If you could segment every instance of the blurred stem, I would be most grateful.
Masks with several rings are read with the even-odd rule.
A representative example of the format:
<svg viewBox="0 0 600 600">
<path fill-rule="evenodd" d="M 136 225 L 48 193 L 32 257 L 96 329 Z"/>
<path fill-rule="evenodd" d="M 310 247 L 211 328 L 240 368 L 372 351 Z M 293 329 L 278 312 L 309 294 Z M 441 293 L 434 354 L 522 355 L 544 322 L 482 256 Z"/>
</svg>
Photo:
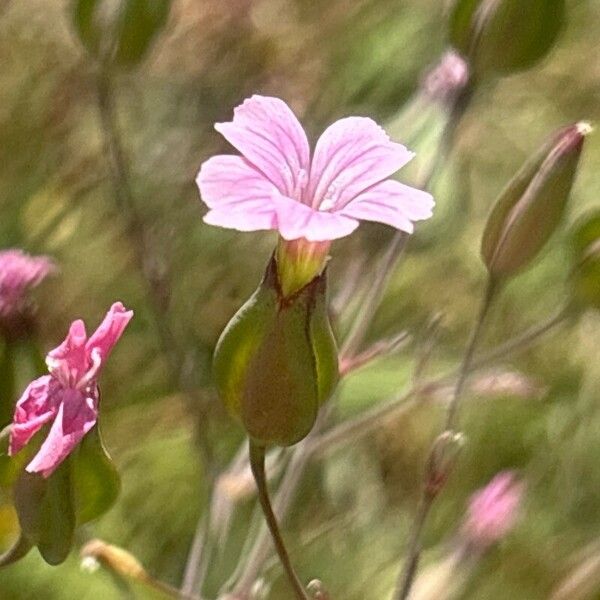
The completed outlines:
<svg viewBox="0 0 600 600">
<path fill-rule="evenodd" d="M 484 324 L 496 292 L 498 288 L 496 281 L 489 276 L 486 288 L 474 326 L 463 356 L 456 383 L 447 410 L 444 431 L 453 432 L 457 426 L 461 398 L 467 378 L 471 370 L 476 347 L 480 340 Z M 407 549 L 407 556 L 399 578 L 395 596 L 396 600 L 406 600 L 409 596 L 417 570 L 422 548 L 422 537 L 430 510 L 441 488 L 435 490 L 425 482 L 419 506 L 412 527 Z"/>
<path fill-rule="evenodd" d="M 137 265 L 147 285 L 150 304 L 163 351 L 166 358 L 172 386 L 183 391 L 188 398 L 190 406 L 198 413 L 199 421 L 206 423 L 206 404 L 186 375 L 186 354 L 180 346 L 169 325 L 167 312 L 170 295 L 169 282 L 158 266 L 157 258 L 149 241 L 144 220 L 137 208 L 131 187 L 127 160 L 121 142 L 110 73 L 105 69 L 100 69 L 97 81 L 97 101 L 110 169 L 116 203 L 124 216 L 128 236 L 131 241 Z M 199 576 L 200 558 L 206 538 L 201 516 L 188 557 L 185 569 L 182 590 L 182 594 L 189 595 L 195 587 Z M 205 468 L 209 489 L 216 476 L 212 451 L 205 435 L 199 434 L 197 439 Z"/>
<path fill-rule="evenodd" d="M 344 342 L 340 353 L 342 358 L 353 357 L 358 352 L 375 313 L 381 302 L 382 296 L 386 289 L 395 267 L 405 248 L 408 240 L 408 235 L 403 232 L 396 232 L 377 269 L 372 282 L 364 299 L 359 313 L 354 321 L 353 325 Z"/>
<path fill-rule="evenodd" d="M 471 368 L 475 351 L 480 339 L 484 323 L 488 314 L 498 286 L 494 279 L 489 278 L 479 312 L 463 357 L 457 380 L 452 397 L 448 406 L 445 427 L 445 431 L 452 431 L 456 426 L 458 418 L 461 397 L 468 376 Z"/>
<path fill-rule="evenodd" d="M 307 439 L 312 452 L 320 453 L 347 441 L 355 442 L 361 437 L 367 435 L 377 427 L 379 422 L 400 408 L 407 408 L 408 400 L 415 399 L 424 394 L 428 394 L 456 380 L 457 372 L 452 372 L 435 378 L 416 383 L 406 392 L 396 399 L 380 405 L 366 411 L 353 419 L 341 423 L 319 435 Z M 526 349 L 547 333 L 565 321 L 570 314 L 569 306 L 558 311 L 546 321 L 532 327 L 523 334 L 515 337 L 479 357 L 475 356 L 471 364 L 470 372 L 480 369 L 502 358 Z"/>
<path fill-rule="evenodd" d="M 268 491 L 267 481 L 265 471 L 265 448 L 250 441 L 249 446 L 250 464 L 254 478 L 256 482 L 258 498 L 264 514 L 266 522 L 271 534 L 275 548 L 285 572 L 298 600 L 310 600 L 294 570 L 280 532 L 277 520 L 272 507 Z"/>
</svg>

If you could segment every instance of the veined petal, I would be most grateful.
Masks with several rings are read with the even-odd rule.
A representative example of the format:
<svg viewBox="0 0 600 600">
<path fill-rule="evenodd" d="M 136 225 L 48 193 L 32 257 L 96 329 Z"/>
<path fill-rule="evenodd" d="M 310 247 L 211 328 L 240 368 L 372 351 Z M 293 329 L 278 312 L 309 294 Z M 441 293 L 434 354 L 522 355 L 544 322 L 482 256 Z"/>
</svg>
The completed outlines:
<svg viewBox="0 0 600 600">
<path fill-rule="evenodd" d="M 125 309 L 121 302 L 115 302 L 110 308 L 105 317 L 94 333 L 90 337 L 85 346 L 88 357 L 89 364 L 94 364 L 93 350 L 98 353 L 100 363 L 104 362 L 119 339 L 127 325 L 133 316 L 133 311 Z"/>
<path fill-rule="evenodd" d="M 49 352 L 46 358 L 46 362 L 51 373 L 66 387 L 73 386 L 78 379 L 83 376 L 88 367 L 87 361 L 86 348 L 87 335 L 85 325 L 82 320 L 78 319 L 71 324 L 68 335 L 60 346 Z"/>
<path fill-rule="evenodd" d="M 83 394 L 75 389 L 67 389 L 64 393 L 57 415 L 47 437 L 39 451 L 25 469 L 31 473 L 41 473 L 43 477 L 48 477 L 72 451 L 85 435 L 94 425 L 97 419 L 97 397 Z"/>
<path fill-rule="evenodd" d="M 359 194 L 371 186 L 386 179 L 411 160 L 414 155 L 402 145 L 391 141 L 385 131 L 370 118 L 360 117 L 348 117 L 338 121 L 326 129 L 317 142 L 312 162 L 307 196 L 312 199 L 312 207 L 324 210 L 337 210 L 352 200 Z"/>
<path fill-rule="evenodd" d="M 207 224 L 243 231 L 249 231 L 277 229 L 277 218 L 272 197 L 268 196 L 239 200 L 234 203 L 216 207 L 208 212 L 203 219 Z"/>
<path fill-rule="evenodd" d="M 57 380 L 50 375 L 46 375 L 39 378 L 30 383 L 17 403 L 11 428 L 9 448 L 9 455 L 13 455 L 20 451 L 40 429 L 56 415 L 60 402 L 60 392 L 62 388 Z"/>
<path fill-rule="evenodd" d="M 277 212 L 277 228 L 281 236 L 286 240 L 292 240 L 303 238 L 311 242 L 315 242 L 332 240 L 347 236 L 358 227 L 358 221 L 346 215 L 315 210 L 309 206 L 288 198 L 280 196 L 275 203 L 275 208 Z"/>
<path fill-rule="evenodd" d="M 274 184 L 262 173 L 252 166 L 250 162 L 243 157 L 230 155 L 217 155 L 204 162 L 201 167 L 196 180 L 202 199 L 209 208 L 214 209 L 225 206 L 234 208 L 237 204 L 262 198 L 269 198 L 278 191 Z"/>
<path fill-rule="evenodd" d="M 285 102 L 277 98 L 254 95 L 234 110 L 234 118 L 232 122 L 220 123 L 215 124 L 215 129 L 220 133 L 236 148 L 285 195 L 296 197 L 307 176 L 309 167 L 310 151 L 305 132 L 294 114 Z"/>
<path fill-rule="evenodd" d="M 434 204 L 432 196 L 428 193 L 392 180 L 388 180 L 373 186 L 364 192 L 338 211 L 338 214 L 348 216 L 356 219 L 380 222 L 391 226 L 409 233 L 413 233 L 413 222 L 431 217 Z"/>
</svg>

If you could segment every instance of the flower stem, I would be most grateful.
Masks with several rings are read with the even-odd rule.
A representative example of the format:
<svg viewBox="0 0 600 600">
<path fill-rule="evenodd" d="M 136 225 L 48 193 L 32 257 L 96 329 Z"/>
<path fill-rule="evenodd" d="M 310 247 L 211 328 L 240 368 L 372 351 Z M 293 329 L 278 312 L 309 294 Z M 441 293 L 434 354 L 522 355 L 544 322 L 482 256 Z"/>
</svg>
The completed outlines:
<svg viewBox="0 0 600 600">
<path fill-rule="evenodd" d="M 447 409 L 444 431 L 453 432 L 457 425 L 462 393 L 472 365 L 477 345 L 481 337 L 482 329 L 497 289 L 497 285 L 495 279 L 489 278 L 479 312 L 468 343 L 465 350 L 452 396 Z M 422 537 L 429 513 L 439 491 L 432 492 L 431 487 L 425 482 L 422 495 L 412 527 L 408 545 L 406 559 L 398 580 L 395 596 L 395 600 L 407 600 L 413 585 L 422 549 Z"/>
<path fill-rule="evenodd" d="M 271 534 L 276 551 L 286 574 L 298 600 L 309 600 L 307 595 L 297 575 L 294 570 L 280 532 L 276 517 L 273 511 L 269 495 L 265 471 L 265 447 L 257 445 L 251 440 L 249 445 L 250 465 L 257 487 L 257 492 L 260 504 L 264 514 L 267 525 Z"/>
</svg>

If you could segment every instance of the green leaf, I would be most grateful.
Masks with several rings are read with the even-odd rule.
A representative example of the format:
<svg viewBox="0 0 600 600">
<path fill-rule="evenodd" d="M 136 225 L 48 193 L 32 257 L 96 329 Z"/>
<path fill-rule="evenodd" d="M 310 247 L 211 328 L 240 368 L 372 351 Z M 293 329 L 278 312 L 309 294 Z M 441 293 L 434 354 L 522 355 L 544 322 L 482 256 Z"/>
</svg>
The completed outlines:
<svg viewBox="0 0 600 600">
<path fill-rule="evenodd" d="M 75 525 L 75 514 L 73 505 L 68 461 L 64 461 L 51 476 L 46 479 L 38 474 L 34 474 L 24 471 L 16 483 L 14 493 L 16 510 L 23 535 L 34 545 L 36 545 L 45 561 L 52 565 L 60 564 L 66 559 L 72 547 Z"/>
<path fill-rule="evenodd" d="M 95 426 L 82 440 L 77 450 L 70 459 L 71 469 L 71 479 L 77 524 L 80 525 L 88 522 L 100 516 L 110 508 L 118 496 L 120 489 L 120 477 L 102 442 L 98 426 Z"/>
</svg>

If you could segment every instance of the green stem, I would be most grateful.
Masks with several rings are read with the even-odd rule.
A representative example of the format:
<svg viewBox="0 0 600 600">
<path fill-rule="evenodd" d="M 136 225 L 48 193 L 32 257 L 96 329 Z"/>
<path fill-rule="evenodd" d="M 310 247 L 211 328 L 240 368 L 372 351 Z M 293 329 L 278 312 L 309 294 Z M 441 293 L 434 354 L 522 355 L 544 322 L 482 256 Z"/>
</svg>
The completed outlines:
<svg viewBox="0 0 600 600">
<path fill-rule="evenodd" d="M 286 574 L 298 600 L 310 600 L 292 566 L 289 556 L 281 535 L 276 517 L 273 511 L 269 495 L 265 470 L 265 447 L 256 445 L 251 439 L 249 444 L 250 462 L 251 469 L 257 486 L 257 492 L 260 504 L 264 514 L 267 525 L 271 534 L 276 551 Z"/>
<path fill-rule="evenodd" d="M 448 406 L 446 421 L 445 430 L 450 431 L 454 429 L 457 423 L 461 397 L 468 376 L 471 369 L 476 348 L 480 338 L 484 322 L 488 313 L 497 288 L 495 280 L 489 278 L 478 316 L 465 351 L 452 397 Z"/>
</svg>

